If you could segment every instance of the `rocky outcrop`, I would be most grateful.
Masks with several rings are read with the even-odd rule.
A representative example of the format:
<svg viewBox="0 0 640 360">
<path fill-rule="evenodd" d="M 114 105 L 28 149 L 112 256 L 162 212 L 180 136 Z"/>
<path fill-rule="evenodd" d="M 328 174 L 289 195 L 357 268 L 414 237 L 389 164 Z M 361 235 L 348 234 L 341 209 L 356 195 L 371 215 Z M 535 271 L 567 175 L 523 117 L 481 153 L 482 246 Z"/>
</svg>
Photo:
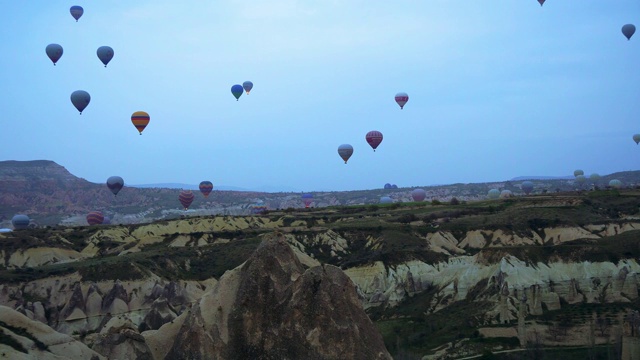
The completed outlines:
<svg viewBox="0 0 640 360">
<path fill-rule="evenodd" d="M 153 360 L 152 354 L 143 336 L 138 331 L 135 325 L 127 318 L 123 316 L 114 317 L 107 322 L 97 337 L 91 349 L 103 355 L 109 359 L 125 359 L 148 360 Z"/>
<path fill-rule="evenodd" d="M 202 282 L 192 281 L 166 281 L 155 277 L 134 281 L 81 282 L 78 273 L 65 277 L 57 277 L 39 280 L 20 286 L 0 285 L 0 303 L 14 308 L 32 319 L 41 321 L 51 326 L 58 331 L 65 334 L 86 333 L 97 331 L 104 320 L 113 316 L 124 315 L 143 330 L 156 329 L 182 312 L 205 293 L 206 289 L 216 283 L 215 278 Z M 37 298 L 43 300 L 33 302 L 27 301 L 24 298 Z"/>
<path fill-rule="evenodd" d="M 435 288 L 439 298 L 448 298 L 454 301 L 463 300 L 469 295 L 469 291 L 486 279 L 483 291 L 492 288 L 500 289 L 499 296 L 495 293 L 493 300 L 496 305 L 495 311 L 488 313 L 498 322 L 509 321 L 515 318 L 516 309 L 508 304 L 520 299 L 517 292 L 524 292 L 527 298 L 527 314 L 538 315 L 542 314 L 543 305 L 548 309 L 559 309 L 562 300 L 570 304 L 581 302 L 595 303 L 628 302 L 634 301 L 638 296 L 640 266 L 634 259 L 622 260 L 617 263 L 605 262 L 587 262 L 575 263 L 559 261 L 547 264 L 541 263 L 533 264 L 525 262 L 511 255 L 505 255 L 499 263 L 488 265 L 480 254 L 473 256 L 461 256 L 449 258 L 447 262 L 429 264 L 414 260 L 392 267 L 386 267 L 381 261 L 370 265 L 351 268 L 345 270 L 364 296 L 365 307 L 384 305 L 392 307 L 403 299 L 416 293 L 431 288 Z M 437 311 L 448 304 L 433 303 L 433 311 Z"/>
<path fill-rule="evenodd" d="M 52 360 L 73 359 L 84 360 L 88 359 L 93 360 L 106 359 L 82 343 L 75 340 L 70 336 L 58 333 L 48 326 L 38 321 L 31 320 L 24 315 L 8 307 L 0 306 L 0 334 L 3 339 L 0 343 L 0 352 L 5 359 L 33 359 Z"/>
<path fill-rule="evenodd" d="M 391 359 L 378 332 L 362 308 L 352 281 L 339 269 L 330 265 L 318 266 L 305 270 L 289 245 L 281 238 L 264 241 L 248 261 L 240 267 L 225 273 L 212 291 L 205 294 L 194 308 L 180 317 L 183 324 L 167 354 L 155 354 L 161 358 L 173 358 L 270 359 L 274 358 L 285 359 Z M 153 335 L 166 331 L 172 333 L 176 330 L 167 324 Z"/>
</svg>

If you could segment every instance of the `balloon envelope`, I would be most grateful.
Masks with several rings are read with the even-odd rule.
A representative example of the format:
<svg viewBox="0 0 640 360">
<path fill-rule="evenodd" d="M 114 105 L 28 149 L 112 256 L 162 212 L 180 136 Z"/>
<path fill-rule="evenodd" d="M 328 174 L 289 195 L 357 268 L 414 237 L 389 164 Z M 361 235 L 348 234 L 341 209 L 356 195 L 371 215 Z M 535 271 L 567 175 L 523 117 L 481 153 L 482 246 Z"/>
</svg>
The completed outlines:
<svg viewBox="0 0 640 360">
<path fill-rule="evenodd" d="M 146 127 L 150 121 L 150 117 L 149 114 L 143 111 L 137 111 L 132 114 L 131 119 L 131 120 L 133 124 L 139 132 L 140 135 L 142 135 L 142 132 Z"/>
<path fill-rule="evenodd" d="M 122 177 L 118 176 L 112 176 L 107 179 L 107 180 L 106 184 L 110 191 L 115 195 L 117 195 L 119 191 L 123 188 L 124 184 Z"/>
<path fill-rule="evenodd" d="M 97 49 L 97 55 L 98 57 L 104 65 L 106 67 L 109 62 L 110 62 L 114 55 L 114 52 L 112 48 L 108 46 L 102 46 Z"/>
<path fill-rule="evenodd" d="M 391 189 L 398 189 L 398 186 L 396 184 L 392 184 L 391 187 Z"/>
<path fill-rule="evenodd" d="M 239 98 L 242 94 L 244 90 L 244 88 L 240 85 L 236 84 L 231 87 L 231 92 L 236 99 L 238 100 Z"/>
<path fill-rule="evenodd" d="M 83 9 L 81 6 L 75 5 L 70 8 L 70 12 L 73 17 L 77 22 L 79 19 L 83 14 Z"/>
<path fill-rule="evenodd" d="M 205 198 L 208 197 L 211 192 L 213 188 L 213 186 L 212 182 L 208 181 L 202 181 L 199 185 L 199 189 L 202 194 L 203 194 Z"/>
<path fill-rule="evenodd" d="M 190 190 L 184 190 L 180 192 L 179 196 L 179 200 L 185 210 L 187 210 L 193 201 L 195 196 L 194 195 Z"/>
<path fill-rule="evenodd" d="M 622 28 L 621 30 L 623 34 L 629 41 L 631 37 L 632 37 L 636 30 L 635 25 L 631 24 L 625 24 Z"/>
<path fill-rule="evenodd" d="M 253 87 L 253 83 L 250 81 L 245 81 L 242 85 L 247 95 L 249 94 Z"/>
<path fill-rule="evenodd" d="M 403 109 L 404 105 L 408 102 L 409 98 L 408 94 L 407 94 L 403 92 L 400 92 L 395 95 L 395 100 L 399 106 Z"/>
<path fill-rule="evenodd" d="M 27 215 L 19 214 L 18 214 L 13 217 L 11 221 L 13 226 L 15 230 L 23 229 L 27 229 L 29 225 L 30 221 L 30 219 Z"/>
<path fill-rule="evenodd" d="M 582 184 L 586 181 L 586 177 L 583 175 L 579 175 L 575 177 L 577 178 L 575 179 L 577 183 Z"/>
<path fill-rule="evenodd" d="M 89 225 L 98 225 L 103 223 L 104 219 L 102 212 L 98 211 L 94 211 L 89 213 L 86 217 L 86 219 Z"/>
<path fill-rule="evenodd" d="M 500 191 L 497 189 L 490 189 L 487 195 L 489 199 L 498 199 L 500 196 Z"/>
<path fill-rule="evenodd" d="M 621 181 L 616 179 L 613 179 L 609 181 L 609 186 L 617 189 L 621 187 L 622 186 L 622 182 Z"/>
<path fill-rule="evenodd" d="M 578 169 L 574 171 L 574 177 L 576 177 L 580 175 L 584 175 L 584 171 L 579 169 Z"/>
<path fill-rule="evenodd" d="M 366 134 L 365 138 L 367 142 L 373 149 L 375 152 L 375 150 L 383 140 L 383 134 L 378 131 L 370 131 Z"/>
<path fill-rule="evenodd" d="M 70 97 L 72 103 L 80 113 L 81 115 L 83 110 L 87 107 L 90 102 L 91 98 L 88 92 L 87 92 L 83 90 L 77 90 L 72 93 Z"/>
<path fill-rule="evenodd" d="M 597 173 L 592 173 L 590 176 L 590 180 L 594 182 L 598 181 L 599 179 L 600 181 L 600 175 Z"/>
<path fill-rule="evenodd" d="M 529 195 L 533 190 L 534 188 L 534 184 L 530 181 L 525 181 L 521 184 L 521 188 L 525 194 Z"/>
<path fill-rule="evenodd" d="M 338 152 L 340 157 L 344 160 L 345 164 L 347 164 L 348 159 L 352 156 L 353 152 L 353 147 L 349 144 L 343 144 L 338 147 Z"/>
<path fill-rule="evenodd" d="M 387 183 L 384 185 L 384 189 L 391 189 L 392 187 L 393 186 L 389 183 Z"/>
<path fill-rule="evenodd" d="M 640 134 L 634 134 L 633 137 L 633 139 L 636 144 L 640 143 Z"/>
<path fill-rule="evenodd" d="M 513 196 L 513 195 L 512 191 L 506 189 L 501 191 L 499 197 L 502 198 L 509 198 Z"/>
<path fill-rule="evenodd" d="M 313 197 L 312 194 L 307 193 L 302 195 L 302 199 L 305 206 L 305 208 L 309 208 L 313 201 Z"/>
<path fill-rule="evenodd" d="M 536 0 L 539 2 L 540 6 L 544 6 L 543 5 L 545 1 L 546 0 Z"/>
<path fill-rule="evenodd" d="M 414 189 L 411 193 L 412 198 L 415 202 L 419 202 L 423 201 L 426 197 L 426 192 L 424 189 L 418 188 L 419 189 Z"/>
<path fill-rule="evenodd" d="M 386 204 L 389 203 L 393 203 L 393 201 L 390 197 L 386 196 L 384 196 L 380 198 L 380 203 Z"/>
<path fill-rule="evenodd" d="M 108 216 L 104 216 L 104 218 L 102 224 L 106 225 L 111 224 L 111 221 L 109 217 Z"/>
<path fill-rule="evenodd" d="M 53 63 L 55 66 L 57 62 L 60 59 L 63 54 L 63 49 L 61 45 L 57 44 L 48 44 L 45 50 L 47 55 Z"/>
</svg>

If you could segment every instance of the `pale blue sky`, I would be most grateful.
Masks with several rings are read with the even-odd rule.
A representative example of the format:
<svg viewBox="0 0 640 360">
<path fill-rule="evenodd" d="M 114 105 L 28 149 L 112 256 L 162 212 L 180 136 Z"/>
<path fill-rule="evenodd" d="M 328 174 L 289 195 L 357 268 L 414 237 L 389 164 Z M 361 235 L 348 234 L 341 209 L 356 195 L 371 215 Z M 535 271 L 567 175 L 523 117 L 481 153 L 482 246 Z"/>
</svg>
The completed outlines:
<svg viewBox="0 0 640 360">
<path fill-rule="evenodd" d="M 640 33 L 627 42 L 620 29 L 626 23 L 640 24 L 640 0 L 547 1 L 543 8 L 534 0 L 410 0 L 402 1 L 318 0 L 190 1 L 188 6 L 183 2 L 164 0 L 76 2 L 49 0 L 6 3 L 0 16 L 0 93 L 1 124 L 5 135 L 0 151 L 0 160 L 53 160 L 86 180 L 102 183 L 111 175 L 121 175 L 127 184 L 212 182 L 216 185 L 305 191 L 373 189 L 392 182 L 400 187 L 504 180 L 523 175 L 569 176 L 577 168 L 602 174 L 639 168 L 640 149 L 631 138 L 640 128 Z M 91 103 L 80 116 L 69 100 L 71 92 L 82 89 L 92 94 Z M 152 121 L 140 137 L 129 118 L 136 110 L 148 111 Z M 55 68 L 43 51 L 50 42 L 63 45 L 64 54 Z M 251 93 L 235 101 L 229 87 L 249 79 L 255 84 Z M 97 47 L 110 45 L 116 54 L 106 69 L 95 56 Z M 375 154 L 363 138 L 369 130 L 381 131 L 385 137 Z M 347 165 L 338 157 L 337 146 L 350 142 L 355 152 Z M 82 5 L 86 11 L 77 24 L 68 12 L 71 5 Z M 394 94 L 403 91 L 411 97 L 403 111 L 394 102 Z"/>
</svg>

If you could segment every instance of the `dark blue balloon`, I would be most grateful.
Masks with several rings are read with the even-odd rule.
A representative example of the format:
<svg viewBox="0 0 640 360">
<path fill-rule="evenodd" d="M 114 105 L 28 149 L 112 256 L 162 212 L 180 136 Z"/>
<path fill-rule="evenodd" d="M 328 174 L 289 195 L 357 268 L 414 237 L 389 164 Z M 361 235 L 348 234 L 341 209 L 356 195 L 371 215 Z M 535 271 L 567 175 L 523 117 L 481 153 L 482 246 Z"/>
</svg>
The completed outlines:
<svg viewBox="0 0 640 360">
<path fill-rule="evenodd" d="M 76 21 L 83 15 L 83 9 L 81 6 L 75 5 L 70 8 L 70 12 L 73 17 Z"/>
<path fill-rule="evenodd" d="M 234 97 L 238 100 L 241 95 L 243 94 L 244 90 L 243 86 L 238 84 L 231 86 L 231 91 Z"/>
<path fill-rule="evenodd" d="M 391 189 L 392 187 L 393 186 L 389 183 L 387 183 L 384 185 L 384 189 Z"/>
<path fill-rule="evenodd" d="M 395 184 L 394 184 L 390 187 L 393 189 L 397 189 L 399 187 Z"/>
<path fill-rule="evenodd" d="M 27 229 L 30 223 L 30 219 L 27 215 L 19 214 L 13 217 L 11 221 L 13 226 L 15 230 L 23 229 Z"/>
</svg>

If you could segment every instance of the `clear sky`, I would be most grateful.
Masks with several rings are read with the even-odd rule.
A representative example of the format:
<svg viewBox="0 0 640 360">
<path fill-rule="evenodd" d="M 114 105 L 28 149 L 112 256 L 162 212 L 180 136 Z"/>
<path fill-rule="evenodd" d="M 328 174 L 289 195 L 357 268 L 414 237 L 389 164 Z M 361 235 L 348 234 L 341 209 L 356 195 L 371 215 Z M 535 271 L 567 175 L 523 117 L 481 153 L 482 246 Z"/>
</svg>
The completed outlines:
<svg viewBox="0 0 640 360">
<path fill-rule="evenodd" d="M 374 189 L 390 182 L 401 187 L 505 180 L 524 175 L 564 176 L 583 168 L 585 175 L 639 169 L 640 149 L 631 138 L 640 131 L 640 32 L 627 41 L 620 28 L 628 22 L 640 27 L 640 0 L 548 0 L 542 8 L 535 0 L 407 0 L 385 1 L 345 0 L 262 0 L 192 1 L 158 0 L 68 2 L 64 1 L 8 1 L 0 15 L 0 121 L 4 135 L 0 149 L 0 160 L 53 160 L 88 181 L 103 183 L 110 175 L 121 175 L 127 184 L 212 182 L 217 185 L 302 191 Z M 91 93 L 91 103 L 80 116 L 68 98 L 75 89 Z M 141 137 L 130 121 L 132 112 L 147 111 L 152 119 Z M 55 67 L 44 53 L 49 43 L 62 44 L 65 53 Z M 375 154 L 364 139 L 369 130 L 380 130 L 385 137 Z M 106 69 L 97 58 L 96 48 L 110 45 L 116 54 Z M 229 88 L 250 79 L 254 89 L 236 101 Z M 338 157 L 337 146 L 349 142 L 355 150 L 347 165 Z M 396 92 L 408 92 L 410 99 L 403 111 L 393 100 Z M 70 5 L 83 5 L 84 14 L 77 23 L 69 13 Z"/>
</svg>

